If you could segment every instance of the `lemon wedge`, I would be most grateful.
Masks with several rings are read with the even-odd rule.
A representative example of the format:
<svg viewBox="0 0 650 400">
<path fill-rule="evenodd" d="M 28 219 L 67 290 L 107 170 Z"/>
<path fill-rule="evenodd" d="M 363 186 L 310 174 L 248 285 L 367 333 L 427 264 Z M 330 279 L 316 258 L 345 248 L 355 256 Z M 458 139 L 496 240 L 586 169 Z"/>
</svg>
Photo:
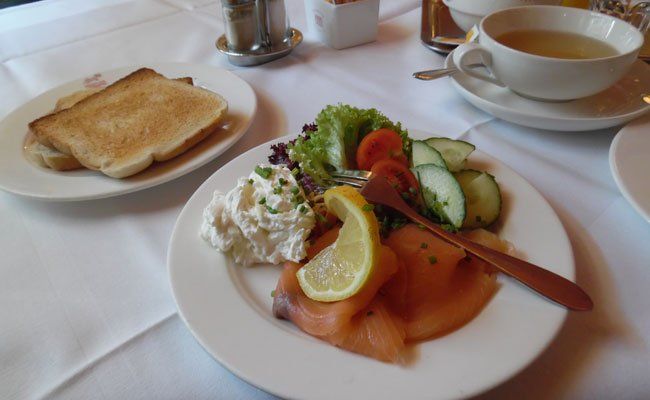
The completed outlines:
<svg viewBox="0 0 650 400">
<path fill-rule="evenodd" d="M 357 190 L 349 186 L 339 186 L 326 191 L 324 195 L 325 204 L 330 212 L 336 215 L 344 223 L 335 242 L 321 251 L 308 263 L 297 271 L 296 275 L 303 292 L 311 299 L 323 302 L 330 302 L 342 300 L 350 297 L 359 291 L 368 279 L 378 261 L 380 248 L 379 226 L 371 206 Z"/>
</svg>

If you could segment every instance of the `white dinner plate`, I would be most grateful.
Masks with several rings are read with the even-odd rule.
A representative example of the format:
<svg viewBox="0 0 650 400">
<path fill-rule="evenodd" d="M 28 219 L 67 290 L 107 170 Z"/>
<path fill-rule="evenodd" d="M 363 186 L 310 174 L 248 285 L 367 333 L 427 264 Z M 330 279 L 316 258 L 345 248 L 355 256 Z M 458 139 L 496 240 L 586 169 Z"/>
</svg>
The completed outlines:
<svg viewBox="0 0 650 400">
<path fill-rule="evenodd" d="M 106 71 L 72 81 L 47 91 L 16 109 L 0 122 L 0 188 L 13 193 L 43 200 L 64 201 L 75 201 L 110 197 L 140 190 L 164 183 L 195 170 L 220 155 L 241 138 L 250 125 L 256 110 L 256 97 L 251 87 L 243 80 L 231 72 L 208 65 L 183 63 L 153 63 L 145 66 L 153 69 L 169 78 L 192 77 L 195 84 L 219 94 L 228 101 L 228 113 L 223 127 L 183 154 L 168 161 L 154 164 L 142 172 L 125 179 L 110 178 L 100 172 L 84 169 L 60 172 L 37 166 L 26 159 L 22 152 L 29 122 L 50 112 L 59 98 L 88 87 L 105 86 L 144 66 L 133 66 Z"/>
<path fill-rule="evenodd" d="M 623 195 L 643 218 L 650 223 L 650 180 L 648 176 L 650 169 L 650 115 L 631 123 L 621 129 L 612 142 L 610 147 L 609 158 L 610 166 L 614 179 Z"/>
<path fill-rule="evenodd" d="M 167 262 L 172 290 L 181 316 L 193 334 L 207 351 L 237 376 L 262 389 L 285 398 L 300 399 L 434 399 L 467 397 L 484 391 L 508 379 L 526 366 L 549 345 L 564 321 L 567 311 L 535 294 L 521 285 L 503 276 L 499 277 L 500 289 L 484 310 L 466 326 L 446 336 L 413 346 L 407 365 L 392 365 L 339 349 L 306 334 L 290 323 L 273 317 L 271 292 L 276 286 L 282 267 L 263 265 L 247 268 L 234 265 L 230 258 L 209 246 L 199 235 L 203 209 L 210 201 L 215 190 L 226 191 L 235 186 L 237 178 L 248 175 L 258 163 L 266 162 L 270 144 L 290 140 L 291 135 L 259 146 L 236 158 L 216 172 L 194 193 L 180 214 L 170 240 Z M 574 280 L 574 264 L 571 246 L 561 222 L 544 198 L 520 176 L 496 159 L 477 151 L 471 157 L 470 167 L 486 170 L 495 175 L 502 189 L 504 205 L 500 235 L 514 243 L 522 256 L 569 279 Z M 422 138 L 433 136 L 422 132 L 411 132 L 411 137 Z"/>
<path fill-rule="evenodd" d="M 548 130 L 573 132 L 595 130 L 621 125 L 639 117 L 650 111 L 650 105 L 645 100 L 650 92 L 650 65 L 638 59 L 626 75 L 618 82 L 607 90 L 586 98 L 563 102 L 546 102 L 527 99 L 505 88 L 469 76 L 459 72 L 451 77 L 453 85 L 462 97 L 478 108 L 496 117 L 519 125 Z M 455 67 L 451 52 L 444 63 L 447 68 Z"/>
</svg>

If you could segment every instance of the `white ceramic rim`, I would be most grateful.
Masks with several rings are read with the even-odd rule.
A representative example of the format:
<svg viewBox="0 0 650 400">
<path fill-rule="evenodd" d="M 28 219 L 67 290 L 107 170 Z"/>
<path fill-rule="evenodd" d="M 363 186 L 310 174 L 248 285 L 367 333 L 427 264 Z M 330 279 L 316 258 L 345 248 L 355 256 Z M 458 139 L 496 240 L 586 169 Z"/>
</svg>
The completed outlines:
<svg viewBox="0 0 650 400">
<path fill-rule="evenodd" d="M 187 246 L 188 242 L 207 246 L 197 233 L 188 235 L 182 232 L 188 224 L 192 223 L 190 231 L 198 231 L 199 221 L 188 221 L 188 215 L 199 216 L 204 204 L 194 204 L 199 197 L 204 197 L 212 193 L 215 182 L 222 182 L 220 174 L 231 174 L 230 168 L 243 163 L 254 164 L 259 152 L 268 153 L 270 144 L 287 141 L 296 135 L 290 135 L 263 144 L 236 158 L 216 172 L 201 185 L 189 200 L 181 212 L 171 235 L 167 258 L 169 277 L 173 295 L 179 310 L 179 314 L 199 343 L 221 364 L 243 380 L 268 392 L 285 398 L 318 398 L 322 399 L 351 396 L 351 392 L 341 392 L 341 387 L 315 386 L 313 390 L 297 389 L 290 386 L 296 382 L 294 373 L 299 374 L 304 371 L 300 364 L 307 362 L 311 365 L 302 365 L 307 369 L 315 369 L 326 373 L 328 367 L 320 365 L 314 368 L 312 355 L 315 344 L 319 344 L 318 350 L 325 349 L 335 355 L 324 362 L 331 367 L 329 361 L 336 360 L 336 371 L 348 369 L 350 363 L 358 363 L 368 370 L 375 370 L 383 371 L 385 364 L 334 348 L 318 341 L 296 342 L 294 335 L 288 335 L 285 329 L 275 329 L 254 311 L 241 310 L 242 314 L 234 320 L 230 320 L 233 307 L 242 307 L 232 298 L 222 298 L 228 295 L 249 297 L 240 293 L 233 283 L 224 282 L 225 275 L 231 276 L 232 266 L 228 266 L 226 271 L 219 272 L 218 287 L 210 287 L 210 292 L 220 298 L 208 312 L 209 318 L 228 327 L 211 334 L 215 341 L 210 341 L 208 333 L 200 331 L 194 328 L 200 325 L 192 308 L 187 308 L 186 304 L 194 302 L 205 313 L 206 298 L 202 297 L 203 290 L 195 285 L 188 286 L 191 280 L 182 282 L 181 276 L 188 276 L 187 265 L 198 265 L 196 260 L 183 259 L 177 260 L 179 253 L 190 251 L 192 255 L 194 249 Z M 567 311 L 538 298 L 529 298 L 530 294 L 526 292 L 526 300 L 533 302 L 535 312 L 525 311 L 526 318 L 533 318 L 533 330 L 540 329 L 539 323 L 543 324 L 546 337 L 536 338 L 536 342 L 531 346 L 527 335 L 526 344 L 531 350 L 530 356 L 523 359 L 516 359 L 520 353 L 516 353 L 514 366 L 497 379 L 469 389 L 454 389 L 456 394 L 444 396 L 416 388 L 417 393 L 402 392 L 406 397 L 433 398 L 467 397 L 481 393 L 509 379 L 528 365 L 542 353 L 556 336 L 566 317 Z M 556 232 L 550 238 L 553 242 L 554 254 L 544 251 L 545 257 L 559 257 L 564 260 L 567 269 L 560 273 L 569 279 L 575 279 L 575 268 L 570 241 L 559 219 L 543 196 L 520 176 L 502 163 L 483 153 L 477 153 L 483 162 L 487 160 L 505 171 L 525 189 L 526 197 L 532 196 L 542 209 L 538 210 L 547 228 Z M 534 321 L 539 317 L 541 309 L 535 307 L 540 302 L 540 307 L 554 307 L 550 309 L 544 308 L 546 314 L 551 315 L 548 321 Z M 278 360 L 281 367 L 280 375 L 274 372 L 263 372 L 266 376 L 260 377 L 262 371 L 272 370 L 278 366 Z M 430 376 L 424 376 L 420 382 L 423 387 L 428 387 Z M 283 354 L 281 360 L 269 357 L 268 353 L 277 355 L 278 351 Z M 395 398 L 384 392 L 374 398 Z M 207 275 L 214 275 L 213 264 L 209 264 Z M 430 343 L 439 343 L 443 348 L 444 337 Z M 186 296 L 201 297 L 201 300 L 187 300 Z M 253 316 L 254 321 L 241 317 L 241 315 Z M 236 333 L 229 333 L 225 330 L 236 328 Z M 302 348 L 290 347 L 300 342 Z M 462 329 L 446 337 L 452 337 L 462 331 Z M 228 310 L 225 316 L 218 309 Z M 497 302 L 498 293 L 490 304 Z M 463 376 L 462 382 L 466 385 L 467 377 Z M 257 346 L 257 350 L 253 351 L 247 348 Z M 242 176 L 250 171 L 241 171 Z M 248 301 L 239 299 L 240 304 Z M 361 390 L 367 389 L 368 385 L 364 385 Z M 223 352 L 231 354 L 224 357 Z M 298 333 L 302 338 L 307 335 Z M 368 397 L 361 394 L 356 397 Z M 443 364 L 436 366 L 446 368 Z M 239 325 L 241 329 L 232 326 Z M 282 352 L 283 348 L 289 352 Z M 219 315 L 218 319 L 212 316 Z M 249 303 L 247 308 L 253 306 Z"/>
<path fill-rule="evenodd" d="M 448 0 L 443 0 L 443 3 L 449 8 L 453 11 L 475 17 L 481 18 L 483 16 L 480 14 L 473 13 L 467 10 L 456 8 L 454 4 L 450 4 Z"/>
<path fill-rule="evenodd" d="M 623 196 L 638 213 L 650 224 L 650 206 L 643 207 L 632 195 L 625 183 L 617 164 L 617 156 L 618 146 L 628 130 L 633 129 L 644 129 L 636 125 L 632 126 L 628 124 L 621 129 L 616 135 L 611 143 L 608 156 L 610 168 L 611 169 L 613 178 Z M 650 118 L 645 118 L 642 125 L 646 125 L 650 129 Z"/>
<path fill-rule="evenodd" d="M 482 17 L 490 13 L 488 5 L 486 12 L 480 11 L 476 11 L 476 4 L 481 5 L 481 3 L 474 0 L 473 2 L 458 3 L 457 0 L 443 0 L 443 3 L 451 9 L 464 14 L 480 17 Z M 493 3 L 497 3 L 499 7 L 506 8 L 510 8 L 523 6 L 542 5 L 561 5 L 562 0 L 545 0 L 548 2 L 552 2 L 556 4 L 526 4 L 532 1 L 540 1 L 538 0 L 515 0 L 522 4 L 511 5 L 511 0 L 494 0 Z"/>
</svg>

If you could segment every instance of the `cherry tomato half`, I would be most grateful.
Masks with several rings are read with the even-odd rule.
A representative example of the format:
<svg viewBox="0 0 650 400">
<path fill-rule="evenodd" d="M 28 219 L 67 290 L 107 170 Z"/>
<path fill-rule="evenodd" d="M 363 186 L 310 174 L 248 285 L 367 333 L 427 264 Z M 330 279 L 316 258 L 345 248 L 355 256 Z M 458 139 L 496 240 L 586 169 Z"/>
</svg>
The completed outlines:
<svg viewBox="0 0 650 400">
<path fill-rule="evenodd" d="M 407 158 L 403 152 L 402 140 L 398 133 L 390 129 L 383 128 L 369 133 L 361 141 L 357 149 L 356 157 L 357 167 L 362 170 L 370 170 L 376 162 L 386 159 L 394 159 L 405 166 L 409 166 Z"/>
<path fill-rule="evenodd" d="M 374 175 L 385 177 L 389 183 L 397 189 L 400 193 L 404 193 L 413 199 L 417 198 L 417 194 L 419 189 L 418 181 L 411 171 L 403 164 L 398 161 L 391 159 L 385 159 L 377 162 L 372 166 L 371 171 Z"/>
</svg>

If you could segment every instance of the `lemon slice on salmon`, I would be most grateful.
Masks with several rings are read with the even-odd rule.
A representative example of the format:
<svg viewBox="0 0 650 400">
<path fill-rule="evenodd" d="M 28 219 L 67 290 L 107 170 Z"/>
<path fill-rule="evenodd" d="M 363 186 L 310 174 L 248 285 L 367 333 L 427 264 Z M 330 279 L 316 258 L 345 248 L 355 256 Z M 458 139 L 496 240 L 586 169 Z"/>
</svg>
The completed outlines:
<svg viewBox="0 0 650 400">
<path fill-rule="evenodd" d="M 337 216 L 344 223 L 335 242 L 324 249 L 296 273 L 300 285 L 304 293 L 311 299 L 324 302 L 330 302 L 342 300 L 350 297 L 359 291 L 367 281 L 378 261 L 380 248 L 379 226 L 371 206 L 357 190 L 349 186 L 339 186 L 326 191 L 324 195 L 325 203 L 329 211 Z"/>
</svg>

